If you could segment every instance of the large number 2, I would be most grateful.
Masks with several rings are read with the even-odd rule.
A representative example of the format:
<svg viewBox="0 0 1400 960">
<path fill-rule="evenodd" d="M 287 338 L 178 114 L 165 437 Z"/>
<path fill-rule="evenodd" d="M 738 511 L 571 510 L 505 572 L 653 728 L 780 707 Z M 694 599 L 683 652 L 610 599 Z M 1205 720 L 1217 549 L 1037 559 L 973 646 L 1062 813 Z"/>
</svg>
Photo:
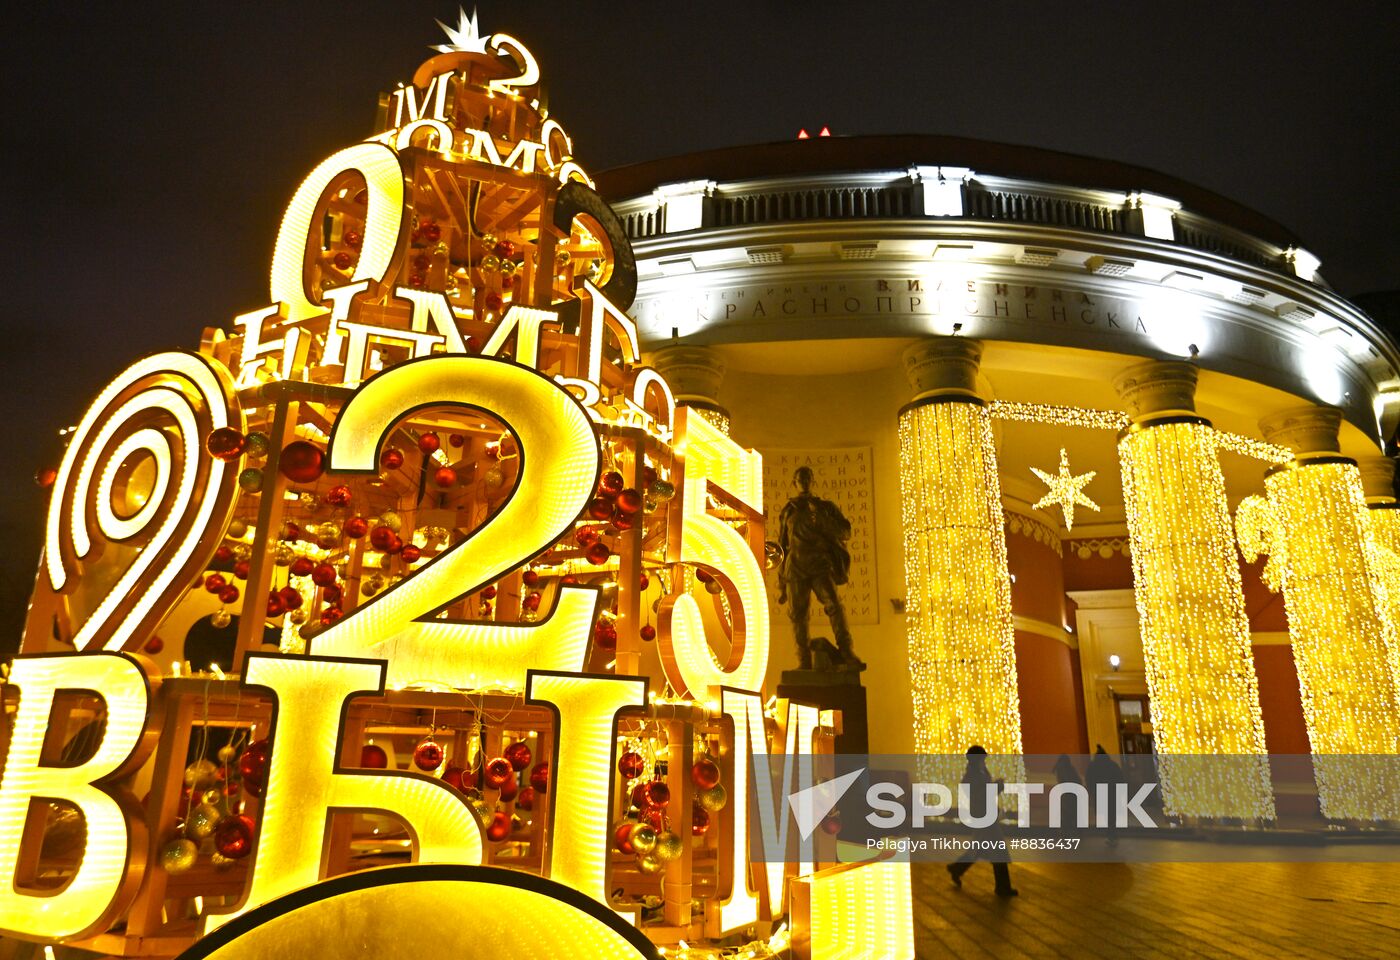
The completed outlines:
<svg viewBox="0 0 1400 960">
<path fill-rule="evenodd" d="M 570 529 L 595 489 L 600 468 L 600 449 L 588 415 L 571 394 L 545 376 L 512 362 L 483 357 L 435 356 L 402 363 L 366 381 L 341 411 L 330 434 L 328 465 L 331 472 L 373 473 L 377 468 L 379 449 L 394 423 L 424 406 L 454 405 L 475 408 L 501 419 L 516 438 L 521 457 L 517 485 L 503 506 L 465 540 L 444 551 L 409 578 L 365 604 L 312 640 L 315 655 L 387 659 L 389 687 L 432 681 L 458 687 L 523 686 L 527 669 L 581 671 L 600 597 L 595 588 L 562 585 L 553 610 L 536 624 L 507 624 L 436 619 L 444 609 L 547 548 Z"/>
</svg>

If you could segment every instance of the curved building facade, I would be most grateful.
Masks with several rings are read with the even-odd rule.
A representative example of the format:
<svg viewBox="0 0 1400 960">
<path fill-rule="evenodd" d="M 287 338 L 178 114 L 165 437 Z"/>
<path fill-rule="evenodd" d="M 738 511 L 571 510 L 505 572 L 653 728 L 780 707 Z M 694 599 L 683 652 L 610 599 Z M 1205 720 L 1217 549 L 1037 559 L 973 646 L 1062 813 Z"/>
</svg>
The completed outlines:
<svg viewBox="0 0 1400 960">
<path fill-rule="evenodd" d="M 738 442 L 764 453 L 770 537 L 797 465 L 812 466 L 815 493 L 838 503 L 851 521 L 851 575 L 840 593 L 871 697 L 871 751 L 962 750 L 973 740 L 1001 750 L 1217 753 L 1395 752 L 1396 675 L 1385 581 L 1391 566 L 1392 466 L 1383 449 L 1400 416 L 1400 351 L 1361 310 L 1329 289 L 1312 254 L 1282 226 L 1229 200 L 1147 169 L 1028 148 L 938 137 L 827 138 L 696 154 L 610 171 L 598 183 L 628 228 L 639 270 L 635 315 L 643 340 L 683 401 L 711 409 Z M 793 630 L 779 605 L 772 609 L 775 646 Z"/>
</svg>

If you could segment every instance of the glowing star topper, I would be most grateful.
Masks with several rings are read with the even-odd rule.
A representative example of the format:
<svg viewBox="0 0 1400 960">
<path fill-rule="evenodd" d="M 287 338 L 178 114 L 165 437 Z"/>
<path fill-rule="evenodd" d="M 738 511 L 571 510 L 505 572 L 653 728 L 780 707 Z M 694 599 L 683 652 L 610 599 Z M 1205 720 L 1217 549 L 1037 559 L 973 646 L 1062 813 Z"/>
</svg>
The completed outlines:
<svg viewBox="0 0 1400 960">
<path fill-rule="evenodd" d="M 1068 462 L 1067 451 L 1062 448 L 1060 452 L 1060 462 L 1058 474 L 1053 475 L 1032 467 L 1031 471 L 1049 487 L 1047 494 L 1033 505 L 1036 510 L 1051 504 L 1058 504 L 1061 508 L 1067 530 L 1072 530 L 1075 505 L 1081 505 L 1097 511 L 1101 508 L 1083 493 L 1083 488 L 1097 475 L 1094 470 L 1078 476 L 1072 475 Z"/>
<path fill-rule="evenodd" d="M 438 21 L 439 25 L 447 35 L 449 43 L 430 47 L 440 53 L 468 52 L 473 53 L 486 53 L 489 36 L 483 36 L 479 28 L 477 12 L 475 8 L 469 19 L 463 9 L 459 6 L 459 20 L 455 28 Z"/>
</svg>

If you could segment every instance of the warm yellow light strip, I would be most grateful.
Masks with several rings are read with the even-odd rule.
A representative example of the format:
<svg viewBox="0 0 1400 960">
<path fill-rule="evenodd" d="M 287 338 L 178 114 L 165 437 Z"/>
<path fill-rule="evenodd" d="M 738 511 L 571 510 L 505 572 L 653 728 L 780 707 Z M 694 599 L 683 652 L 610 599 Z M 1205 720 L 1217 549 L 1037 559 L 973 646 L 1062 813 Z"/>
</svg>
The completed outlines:
<svg viewBox="0 0 1400 960">
<path fill-rule="evenodd" d="M 134 756 L 148 715 L 149 693 L 145 676 L 135 661 L 123 655 L 99 652 L 82 655 L 19 657 L 14 661 L 8 682 L 19 689 L 19 704 L 0 776 L 0 879 L 0 932 L 31 938 L 59 941 L 99 932 L 127 906 L 139 880 L 139 870 L 128 876 L 128 860 L 134 852 L 144 856 L 147 839 L 142 820 L 128 817 L 116 800 L 94 782 L 109 780 L 142 758 Z M 31 802 L 54 800 L 70 803 L 80 811 L 85 828 L 82 858 L 71 880 L 62 889 L 22 890 L 15 883 Z M 40 762 L 56 695 L 58 690 L 99 690 L 106 705 L 106 721 L 95 735 L 99 743 L 90 757 L 73 766 Z"/>
<path fill-rule="evenodd" d="M 751 925 L 758 920 L 758 895 L 751 885 L 748 854 L 750 778 L 753 774 L 751 763 L 752 744 L 760 737 L 765 737 L 761 697 L 755 693 L 726 689 L 721 692 L 721 711 L 732 721 L 733 729 L 732 772 L 727 773 L 728 808 L 725 812 L 731 825 L 731 832 L 726 835 L 728 849 L 720 851 L 720 856 L 726 858 L 732 869 L 732 885 L 727 899 L 721 901 L 720 914 L 721 933 L 727 933 Z M 726 891 L 719 889 L 716 896 L 723 897 Z"/>
<path fill-rule="evenodd" d="M 1022 750 L 1010 586 L 997 465 L 989 413 L 980 404 L 968 402 L 922 403 L 905 409 L 899 416 L 900 466 L 907 599 L 906 614 L 914 707 L 914 746 L 922 754 L 962 754 L 970 745 L 981 745 L 992 754 L 1019 754 Z"/>
<path fill-rule="evenodd" d="M 1199 817 L 1274 818 L 1274 808 L 1250 633 L 1222 475 L 1211 428 L 1201 422 L 1174 422 L 1134 428 L 1120 440 L 1119 449 L 1136 599 L 1152 710 L 1154 745 L 1159 755 L 1258 755 L 1259 761 L 1224 761 L 1210 766 L 1195 762 L 1186 767 L 1162 766 L 1163 788 L 1168 813 Z"/>
<path fill-rule="evenodd" d="M 132 433 L 119 443 L 108 459 L 100 478 L 93 506 L 95 510 L 98 530 L 111 541 L 120 541 L 132 537 L 148 526 L 161 506 L 169 485 L 172 464 L 169 439 L 166 434 L 156 428 L 142 428 Z M 152 488 L 134 514 L 126 517 L 117 516 L 112 502 L 115 483 L 121 467 L 133 455 L 141 452 L 148 453 L 154 464 L 154 476 Z"/>
<path fill-rule="evenodd" d="M 272 302 L 287 304 L 287 318 L 294 323 L 325 311 L 324 307 L 310 301 L 304 280 L 308 247 L 318 247 L 322 224 L 314 218 L 321 198 L 330 183 L 346 171 L 360 173 L 366 185 L 367 201 L 364 237 L 350 282 L 383 279 L 397 250 L 404 209 L 404 175 L 395 151 L 382 144 L 361 143 L 338 151 L 318 165 L 294 193 L 281 222 L 272 260 L 270 290 Z"/>
<path fill-rule="evenodd" d="M 810 887 L 807 926 L 811 960 L 912 960 L 916 957 L 913 933 L 911 868 L 908 862 L 879 861 L 838 867 L 793 881 Z"/>
<path fill-rule="evenodd" d="M 1397 656 L 1395 626 L 1389 618 L 1389 602 L 1358 470 L 1353 462 L 1332 460 L 1296 465 L 1273 472 L 1265 481 L 1269 499 L 1277 511 L 1286 553 L 1283 587 L 1290 632 L 1324 816 L 1339 819 L 1400 819 L 1400 781 L 1391 762 L 1381 760 L 1364 775 L 1358 775 L 1356 757 L 1339 757 L 1330 763 L 1327 755 L 1396 755 L 1400 734 L 1400 696 L 1397 691 Z"/>
<path fill-rule="evenodd" d="M 480 824 L 463 798 L 446 783 L 426 775 L 397 771 L 338 771 L 342 711 L 347 698 L 356 693 L 374 694 L 383 690 L 384 664 L 370 661 L 342 661 L 252 654 L 247 660 L 245 683 L 270 689 L 276 698 L 272 746 L 251 880 L 245 899 L 230 913 L 206 915 L 206 933 L 243 912 L 322 879 L 328 816 L 333 811 L 379 811 L 400 819 L 408 826 L 417 862 L 477 865 L 483 860 Z"/>
<path fill-rule="evenodd" d="M 757 513 L 763 513 L 762 456 L 758 452 L 741 447 L 706 418 L 703 410 L 683 405 L 677 412 L 678 420 L 684 418 L 683 435 L 678 443 L 678 452 L 685 456 L 685 481 L 688 489 L 698 489 L 698 502 L 702 508 L 705 501 L 705 480 L 713 483 Z"/>
<path fill-rule="evenodd" d="M 504 684 L 519 690 L 528 669 L 577 670 L 583 666 L 598 594 L 592 589 L 567 585 L 558 589 L 554 608 L 532 624 L 466 623 L 435 618 L 434 613 L 543 551 L 575 520 L 594 492 L 601 456 L 590 418 L 566 390 L 542 375 L 513 363 L 473 357 L 443 356 L 403 363 L 367 381 L 344 407 L 332 431 L 328 458 L 330 471 L 375 472 L 379 447 L 389 428 L 428 397 L 441 404 L 471 406 L 498 417 L 511 427 L 521 452 L 518 484 L 501 509 L 473 534 L 314 638 L 310 650 L 319 655 L 382 658 L 389 660 L 389 685 L 395 687 L 429 680 L 465 689 Z"/>
<path fill-rule="evenodd" d="M 648 687 L 645 678 L 606 678 L 531 672 L 526 689 L 527 702 L 552 704 L 558 711 L 557 762 L 551 765 L 552 824 L 549 842 L 548 877 L 611 906 L 607 874 L 611 833 L 609 796 L 613 781 L 613 756 L 616 744 L 616 714 L 621 708 L 645 705 Z"/>
<path fill-rule="evenodd" d="M 1285 447 L 1265 441 L 1225 431 L 1213 430 L 1214 442 L 1218 448 L 1244 456 L 1277 465 L 1285 464 L 1291 461 L 1292 453 Z"/>
</svg>

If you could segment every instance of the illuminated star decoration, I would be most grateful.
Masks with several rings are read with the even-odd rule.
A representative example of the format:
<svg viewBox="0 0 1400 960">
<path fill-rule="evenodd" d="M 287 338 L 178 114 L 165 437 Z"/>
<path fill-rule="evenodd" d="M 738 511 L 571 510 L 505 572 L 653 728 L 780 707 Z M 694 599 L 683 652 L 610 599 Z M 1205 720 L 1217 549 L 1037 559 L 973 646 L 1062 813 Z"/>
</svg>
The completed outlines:
<svg viewBox="0 0 1400 960">
<path fill-rule="evenodd" d="M 449 43 L 430 47 L 440 53 L 468 52 L 481 53 L 487 52 L 487 43 L 490 37 L 481 35 L 478 23 L 477 12 L 475 8 L 469 19 L 463 9 L 459 6 L 459 21 L 455 28 L 438 21 L 439 25 L 447 35 Z"/>
<path fill-rule="evenodd" d="M 1081 505 L 1097 511 L 1101 508 L 1083 493 L 1083 489 L 1096 475 L 1095 470 L 1075 477 L 1071 474 L 1066 450 L 1062 448 L 1060 452 L 1060 464 L 1058 474 L 1052 475 L 1033 467 L 1030 470 L 1049 487 L 1047 494 L 1033 505 L 1036 510 L 1051 504 L 1060 504 L 1067 529 L 1072 531 L 1075 505 Z"/>
</svg>

